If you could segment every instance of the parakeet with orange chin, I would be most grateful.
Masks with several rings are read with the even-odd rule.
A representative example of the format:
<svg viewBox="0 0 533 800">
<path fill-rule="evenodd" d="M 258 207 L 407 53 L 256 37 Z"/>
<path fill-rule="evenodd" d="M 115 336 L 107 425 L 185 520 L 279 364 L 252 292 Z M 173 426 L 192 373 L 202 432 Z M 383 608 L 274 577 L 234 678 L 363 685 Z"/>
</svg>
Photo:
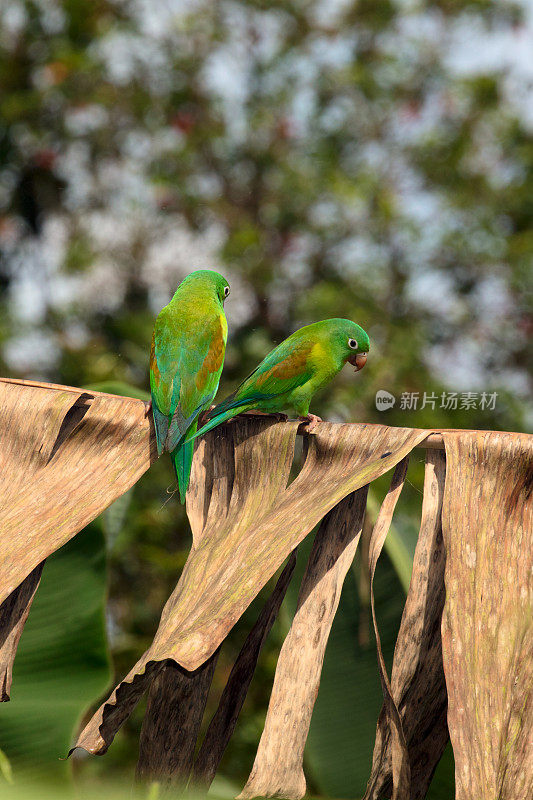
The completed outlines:
<svg viewBox="0 0 533 800">
<path fill-rule="evenodd" d="M 328 384 L 347 362 L 353 365 L 357 372 L 365 365 L 369 348 L 368 334 L 357 324 L 347 319 L 336 318 L 317 322 L 299 329 L 274 349 L 241 384 L 236 391 L 207 413 L 207 422 L 190 439 L 200 435 L 244 411 L 253 410 L 278 413 L 292 407 L 302 419 L 309 423 L 309 430 L 321 419 L 309 411 L 310 402 L 316 391 Z"/>
<path fill-rule="evenodd" d="M 150 360 L 150 380 L 153 414 L 158 452 L 169 451 L 175 469 L 181 502 L 185 502 L 185 496 L 189 482 L 194 444 L 186 437 L 192 437 L 197 429 L 199 415 L 210 406 L 217 391 L 224 360 L 228 329 L 223 304 L 229 293 L 229 284 L 223 276 L 212 270 L 198 270 L 187 276 L 178 287 L 170 303 L 162 309 L 156 320 L 152 341 Z"/>
</svg>

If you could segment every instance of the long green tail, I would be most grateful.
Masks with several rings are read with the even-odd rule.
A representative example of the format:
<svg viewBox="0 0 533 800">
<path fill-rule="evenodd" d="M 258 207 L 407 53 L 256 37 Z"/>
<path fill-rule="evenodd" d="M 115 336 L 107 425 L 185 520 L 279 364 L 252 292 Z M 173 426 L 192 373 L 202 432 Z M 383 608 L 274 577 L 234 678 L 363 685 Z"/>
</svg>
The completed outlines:
<svg viewBox="0 0 533 800">
<path fill-rule="evenodd" d="M 186 443 L 191 443 L 196 438 L 241 413 L 250 406 L 244 404 L 239 407 L 234 407 L 229 409 L 223 413 L 212 418 L 198 431 L 192 432 L 192 427 L 187 436 Z"/>
<path fill-rule="evenodd" d="M 174 467 L 176 475 L 181 503 L 185 503 L 186 494 L 189 483 L 194 449 L 194 437 L 197 427 L 197 422 L 194 422 L 189 430 L 189 434 L 192 438 L 182 443 L 171 452 L 171 457 Z"/>
</svg>

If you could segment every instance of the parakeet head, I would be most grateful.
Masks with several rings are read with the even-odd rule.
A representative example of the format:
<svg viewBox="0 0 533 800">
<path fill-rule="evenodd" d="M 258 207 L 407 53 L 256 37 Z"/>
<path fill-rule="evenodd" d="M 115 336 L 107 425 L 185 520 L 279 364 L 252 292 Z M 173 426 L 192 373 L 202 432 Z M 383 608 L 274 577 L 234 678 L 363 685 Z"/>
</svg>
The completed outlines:
<svg viewBox="0 0 533 800">
<path fill-rule="evenodd" d="M 342 319 L 327 320 L 331 327 L 331 332 L 333 339 L 333 346 L 342 359 L 355 367 L 355 372 L 363 368 L 367 360 L 367 356 L 369 349 L 369 338 L 366 332 L 358 325 L 350 320 Z"/>
<path fill-rule="evenodd" d="M 230 292 L 230 287 L 228 281 L 219 273 L 213 270 L 206 270 L 198 270 L 191 273 L 181 282 L 180 288 L 187 284 L 187 288 L 193 290 L 196 286 L 200 289 L 206 291 L 213 292 L 222 305 Z"/>
</svg>

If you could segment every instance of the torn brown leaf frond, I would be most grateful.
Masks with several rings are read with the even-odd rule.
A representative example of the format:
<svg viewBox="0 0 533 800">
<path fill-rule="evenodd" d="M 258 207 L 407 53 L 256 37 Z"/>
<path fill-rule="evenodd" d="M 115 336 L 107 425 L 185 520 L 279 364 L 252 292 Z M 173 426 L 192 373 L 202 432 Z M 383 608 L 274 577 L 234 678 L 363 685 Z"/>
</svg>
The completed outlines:
<svg viewBox="0 0 533 800">
<path fill-rule="evenodd" d="M 321 424 L 316 434 L 309 437 L 308 453 L 300 474 L 287 486 L 293 455 L 298 422 L 273 424 L 271 419 L 246 417 L 229 426 L 222 426 L 207 435 L 196 449 L 187 504 L 194 540 L 194 544 L 177 586 L 163 610 L 160 624 L 152 645 L 90 721 L 80 736 L 77 744 L 92 752 L 104 753 L 118 728 L 108 720 L 123 721 L 121 712 L 112 710 L 120 700 L 117 694 L 123 684 L 132 685 L 150 662 L 160 662 L 170 658 L 189 671 L 195 670 L 211 656 L 250 603 L 292 551 L 325 515 L 345 497 L 391 469 L 428 435 L 428 431 L 359 424 Z"/>
<path fill-rule="evenodd" d="M 459 800 L 474 797 L 486 800 L 496 797 L 506 800 L 529 800 L 533 795 L 533 614 L 533 506 L 528 478 L 533 460 L 533 437 L 523 434 L 467 431 L 445 437 L 447 469 L 442 515 L 442 526 L 446 558 L 445 580 L 446 596 L 442 621 L 442 647 L 448 697 L 448 724 L 456 765 L 456 796 Z"/>
<path fill-rule="evenodd" d="M 316 535 L 300 589 L 295 617 L 280 652 L 265 725 L 251 773 L 239 797 L 244 798 L 279 796 L 297 800 L 306 794 L 306 782 L 303 770 L 303 756 L 316 697 L 328 638 L 340 599 L 344 579 L 353 560 L 362 530 L 366 504 L 368 486 L 364 486 L 341 501 L 324 519 Z"/>
<path fill-rule="evenodd" d="M 0 702 L 9 701 L 12 678 L 13 665 L 18 644 L 40 581 L 44 563 L 42 561 L 4 601 L 0 607 Z"/>
<path fill-rule="evenodd" d="M 386 721 L 391 733 L 392 772 L 392 800 L 410 800 L 410 766 L 406 742 L 400 715 L 393 696 L 382 651 L 376 615 L 373 585 L 376 567 L 388 532 L 394 511 L 406 478 L 409 458 L 407 454 L 396 466 L 388 492 L 382 504 L 372 531 L 369 546 L 370 586 L 370 603 L 377 649 L 378 664 L 384 697 L 384 712 L 378 721 L 378 728 Z"/>
<path fill-rule="evenodd" d="M 444 452 L 427 450 L 421 523 L 415 553 L 411 580 L 396 644 L 391 677 L 391 692 L 400 715 L 408 752 L 411 771 L 410 800 L 422 800 L 426 795 L 436 766 L 448 741 L 446 689 L 442 664 L 442 650 L 440 626 L 445 591 L 444 586 L 445 555 L 442 534 L 441 516 L 446 468 Z M 392 749 L 390 721 L 385 702 L 377 726 L 372 768 L 365 797 L 369 800 L 378 800 L 392 795 Z"/>
<path fill-rule="evenodd" d="M 195 747 L 219 652 L 219 648 L 201 667 L 193 672 L 188 672 L 171 660 L 166 662 L 152 681 L 149 689 L 147 706 L 140 737 L 139 758 L 136 775 L 138 780 L 154 780 L 165 784 L 171 780 L 185 786 L 192 767 Z"/>
<path fill-rule="evenodd" d="M 192 780 L 194 784 L 209 786 L 214 778 L 219 764 L 234 729 L 256 667 L 259 654 L 280 609 L 296 565 L 296 550 L 290 554 L 288 561 L 277 582 L 275 587 L 248 636 L 235 662 L 223 692 L 217 709 L 209 725 L 193 768 Z"/>
<path fill-rule="evenodd" d="M 2 549 L 0 553 L 0 602 L 4 601 L 39 564 L 76 534 L 118 497 L 133 485 L 156 457 L 156 451 L 150 436 L 150 424 L 142 401 L 61 387 L 0 379 L 0 429 L 2 437 L 0 479 Z"/>
<path fill-rule="evenodd" d="M 319 424 L 316 434 L 306 436 L 306 457 L 299 473 L 291 482 L 298 421 L 273 422 L 272 418 L 247 416 L 215 429 L 196 444 L 187 506 L 194 542 L 178 584 L 166 604 L 153 643 L 84 728 L 76 744 L 93 753 L 103 753 L 144 692 L 150 692 L 142 738 L 138 777 L 187 781 L 189 774 L 204 785 L 210 783 L 235 725 L 263 643 L 282 602 L 294 565 L 296 547 L 322 519 L 300 590 L 297 611 L 280 656 L 263 736 L 242 799 L 258 795 L 301 799 L 306 789 L 302 760 L 326 645 L 344 579 L 361 536 L 368 484 L 394 467 L 393 479 L 368 540 L 369 588 L 384 700 L 377 727 L 372 769 L 365 800 L 422 800 L 449 734 L 454 748 L 458 800 L 529 800 L 533 795 L 533 612 L 533 437 L 517 433 L 469 431 L 429 431 L 360 424 Z M 156 457 L 155 438 L 142 401 L 65 387 L 0 378 L 0 478 L 2 551 L 0 555 L 0 662 L 1 700 L 8 699 L 15 651 L 37 587 L 44 561 L 134 483 Z M 373 592 L 374 573 L 406 475 L 409 453 L 428 438 L 421 524 L 410 584 L 389 681 L 381 649 Z M 226 635 L 260 591 L 288 558 L 283 572 L 240 653 L 198 756 L 192 760 L 218 651 Z"/>
</svg>

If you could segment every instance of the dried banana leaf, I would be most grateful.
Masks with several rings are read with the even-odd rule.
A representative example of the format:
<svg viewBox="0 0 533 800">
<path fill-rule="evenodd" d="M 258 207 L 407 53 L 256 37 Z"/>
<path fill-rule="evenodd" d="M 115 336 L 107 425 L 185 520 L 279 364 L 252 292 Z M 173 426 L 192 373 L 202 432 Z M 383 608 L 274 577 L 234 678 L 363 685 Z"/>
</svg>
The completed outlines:
<svg viewBox="0 0 533 800">
<path fill-rule="evenodd" d="M 7 597 L 0 607 L 0 700 L 4 702 L 9 701 L 12 678 L 13 665 L 19 641 L 31 607 L 35 593 L 39 585 L 44 563 L 43 561 L 26 577 L 22 584 Z"/>
<path fill-rule="evenodd" d="M 256 667 L 261 649 L 270 631 L 281 606 L 294 571 L 297 551 L 293 550 L 272 592 L 250 632 L 235 662 L 223 692 L 217 709 L 207 730 L 193 768 L 192 779 L 193 783 L 209 786 L 214 779 L 218 766 L 234 730 Z"/>
<path fill-rule="evenodd" d="M 446 556 L 445 582 L 446 594 L 442 625 L 442 647 L 448 697 L 448 724 L 456 765 L 456 800 L 493 800 L 530 800 L 533 793 L 533 437 L 515 433 L 467 431 L 445 436 L 447 471 L 442 514 L 442 526 Z"/>
<path fill-rule="evenodd" d="M 44 384 L 30 384 L 0 379 L 0 518 L 2 546 L 0 553 L 0 604 L 4 601 L 46 557 L 63 545 L 136 482 L 157 456 L 152 436 L 151 447 L 150 424 L 142 401 Z"/>
<path fill-rule="evenodd" d="M 316 535 L 300 589 L 296 614 L 280 653 L 265 724 L 252 770 L 240 798 L 269 797 L 302 798 L 306 791 L 306 782 L 303 769 L 303 755 L 319 685 L 325 651 L 331 628 L 340 599 L 344 579 L 353 560 L 362 530 L 368 487 L 365 486 L 343 499 L 324 519 Z"/>
<path fill-rule="evenodd" d="M 298 423 L 274 423 L 268 418 L 241 418 L 233 424 L 217 429 L 204 438 L 196 450 L 187 507 L 194 535 L 194 544 L 178 584 L 165 607 L 152 645 L 90 721 L 76 743 L 92 753 L 104 753 L 117 730 L 146 686 L 145 670 L 164 660 L 172 659 L 189 671 L 194 671 L 210 657 L 249 604 L 291 552 L 328 511 L 349 494 L 392 468 L 429 435 L 429 431 L 397 428 L 375 425 L 321 424 L 316 434 L 309 437 L 309 450 L 302 471 L 288 487 Z"/>
<path fill-rule="evenodd" d="M 434 771 L 449 738 L 446 718 L 447 702 L 443 668 L 440 625 L 444 600 L 444 578 L 445 556 L 442 534 L 441 515 L 446 469 L 444 452 L 427 450 L 421 524 L 415 554 L 410 585 L 395 649 L 391 678 L 391 691 L 400 716 L 408 752 L 410 768 L 409 797 L 413 800 L 421 800 L 425 797 Z M 372 768 L 366 794 L 367 800 L 381 800 L 392 795 L 392 738 L 385 705 L 381 712 L 377 729 Z"/>
</svg>

